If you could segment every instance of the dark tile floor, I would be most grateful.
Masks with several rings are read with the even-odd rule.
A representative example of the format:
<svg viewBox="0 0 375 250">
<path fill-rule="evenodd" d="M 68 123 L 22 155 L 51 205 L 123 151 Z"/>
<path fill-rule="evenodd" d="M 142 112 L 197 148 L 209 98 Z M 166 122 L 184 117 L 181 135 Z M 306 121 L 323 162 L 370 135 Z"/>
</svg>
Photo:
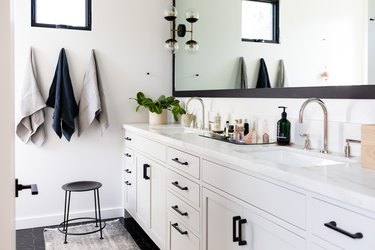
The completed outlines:
<svg viewBox="0 0 375 250">
<path fill-rule="evenodd" d="M 19 230 L 16 231 L 16 250 L 40 250 L 45 249 L 43 232 L 44 226 L 39 228 L 35 228 Z M 120 220 L 126 229 L 131 235 L 139 247 L 143 250 L 160 250 L 154 243 L 147 235 L 137 223 L 133 218 L 129 218 L 125 219 L 120 217 Z"/>
</svg>

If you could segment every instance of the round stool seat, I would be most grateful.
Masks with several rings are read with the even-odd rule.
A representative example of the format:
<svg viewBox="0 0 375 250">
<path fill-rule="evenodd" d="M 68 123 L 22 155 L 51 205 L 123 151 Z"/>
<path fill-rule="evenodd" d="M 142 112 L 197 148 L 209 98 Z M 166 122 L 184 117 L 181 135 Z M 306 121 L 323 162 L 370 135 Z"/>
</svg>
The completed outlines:
<svg viewBox="0 0 375 250">
<path fill-rule="evenodd" d="M 62 188 L 63 190 L 73 192 L 81 192 L 93 190 L 100 188 L 103 185 L 99 182 L 93 181 L 79 181 L 75 182 L 71 182 L 63 185 Z"/>
</svg>

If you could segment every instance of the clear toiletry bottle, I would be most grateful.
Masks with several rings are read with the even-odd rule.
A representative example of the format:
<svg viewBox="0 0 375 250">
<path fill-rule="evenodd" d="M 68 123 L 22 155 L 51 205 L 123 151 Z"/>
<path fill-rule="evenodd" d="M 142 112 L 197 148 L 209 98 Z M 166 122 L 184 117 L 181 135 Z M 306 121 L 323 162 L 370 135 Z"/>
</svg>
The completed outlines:
<svg viewBox="0 0 375 250">
<path fill-rule="evenodd" d="M 221 117 L 219 113 L 217 113 L 217 114 L 214 118 L 214 132 L 219 132 L 221 129 Z"/>
<path fill-rule="evenodd" d="M 290 134 L 291 124 L 287 119 L 287 114 L 284 110 L 288 107 L 280 106 L 277 108 L 282 108 L 283 110 L 283 111 L 281 115 L 282 118 L 277 122 L 277 143 L 280 145 L 289 145 L 290 141 Z"/>
</svg>

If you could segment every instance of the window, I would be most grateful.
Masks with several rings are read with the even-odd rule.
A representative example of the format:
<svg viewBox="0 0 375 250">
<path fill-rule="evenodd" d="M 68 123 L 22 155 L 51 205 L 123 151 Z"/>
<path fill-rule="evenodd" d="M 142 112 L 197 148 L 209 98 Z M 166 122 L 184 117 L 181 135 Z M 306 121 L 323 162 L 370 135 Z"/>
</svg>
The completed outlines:
<svg viewBox="0 0 375 250">
<path fill-rule="evenodd" d="M 242 41 L 261 42 L 275 43 L 279 43 L 279 0 L 242 0 Z"/>
<path fill-rule="evenodd" d="M 37 27 L 56 28 L 72 29 L 85 30 L 91 30 L 91 0 L 31 0 L 31 26 Z"/>
</svg>

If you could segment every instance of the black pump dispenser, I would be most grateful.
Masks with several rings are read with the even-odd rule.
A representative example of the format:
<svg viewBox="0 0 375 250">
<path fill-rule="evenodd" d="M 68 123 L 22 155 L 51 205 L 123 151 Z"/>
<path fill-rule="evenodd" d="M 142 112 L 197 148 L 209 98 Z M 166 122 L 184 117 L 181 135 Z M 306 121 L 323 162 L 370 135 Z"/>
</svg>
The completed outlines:
<svg viewBox="0 0 375 250">
<path fill-rule="evenodd" d="M 289 145 L 290 141 L 290 129 L 291 125 L 289 121 L 286 119 L 287 115 L 286 111 L 285 111 L 287 107 L 283 106 L 279 106 L 278 108 L 282 108 L 283 110 L 283 112 L 281 114 L 281 118 L 277 123 L 277 143 L 280 145 Z"/>
</svg>

